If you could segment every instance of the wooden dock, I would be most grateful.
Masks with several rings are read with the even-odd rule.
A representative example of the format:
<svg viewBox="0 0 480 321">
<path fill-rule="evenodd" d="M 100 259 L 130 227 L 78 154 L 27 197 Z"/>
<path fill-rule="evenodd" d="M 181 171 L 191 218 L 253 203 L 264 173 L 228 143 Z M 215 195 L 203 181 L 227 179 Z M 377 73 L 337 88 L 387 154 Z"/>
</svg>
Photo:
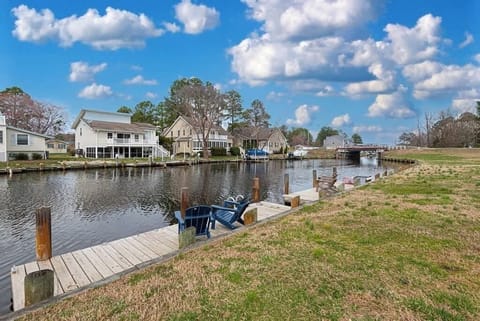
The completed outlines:
<svg viewBox="0 0 480 321">
<path fill-rule="evenodd" d="M 318 201 L 319 199 L 319 194 L 316 188 L 307 189 L 307 190 L 282 195 L 285 202 L 289 203 L 293 197 L 298 196 L 300 196 L 300 200 L 301 204 Z"/>
<path fill-rule="evenodd" d="M 121 239 L 68 253 L 55 256 L 48 260 L 31 262 L 13 267 L 11 271 L 11 283 L 14 312 L 23 309 L 25 305 L 24 279 L 27 274 L 44 269 L 54 270 L 54 296 L 56 296 L 82 288 L 98 282 L 105 281 L 113 276 L 137 269 L 154 262 L 158 262 L 163 258 L 173 255 L 179 251 L 178 226 L 176 224 Z M 251 203 L 246 211 L 252 208 L 257 208 L 258 222 L 288 211 L 291 207 L 267 202 Z M 220 224 L 216 224 L 216 230 L 210 230 L 213 238 L 233 232 Z"/>
</svg>

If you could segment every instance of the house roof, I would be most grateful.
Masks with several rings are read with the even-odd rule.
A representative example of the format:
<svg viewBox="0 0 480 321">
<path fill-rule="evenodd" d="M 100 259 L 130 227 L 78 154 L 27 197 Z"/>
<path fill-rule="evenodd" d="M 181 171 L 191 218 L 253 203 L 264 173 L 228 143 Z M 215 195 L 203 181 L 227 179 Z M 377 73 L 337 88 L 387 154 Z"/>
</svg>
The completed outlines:
<svg viewBox="0 0 480 321">
<path fill-rule="evenodd" d="M 25 133 L 41 137 L 48 139 L 52 139 L 54 137 L 46 135 L 38 133 L 37 133 L 23 129 L 11 126 L 6 126 L 7 129 L 9 129 Z"/>
<path fill-rule="evenodd" d="M 119 115 L 117 114 L 123 115 L 127 115 L 131 117 L 132 115 L 132 114 L 113 112 L 109 112 L 97 110 L 86 109 L 82 109 L 72 124 L 71 128 L 74 129 L 78 126 L 78 124 L 85 114 L 87 112 L 93 112 L 102 114 L 113 115 Z"/>
<path fill-rule="evenodd" d="M 123 123 L 111 122 L 91 120 L 84 120 L 91 128 L 95 130 L 114 131 L 120 131 L 136 133 L 142 133 L 146 130 L 153 130 L 157 128 L 153 125 L 145 123 Z"/>
<path fill-rule="evenodd" d="M 193 118 L 185 116 L 178 116 L 171 126 L 166 129 L 163 134 L 165 136 L 175 125 L 180 119 L 182 119 L 187 123 L 194 128 L 194 130 L 200 129 L 200 127 L 195 121 Z M 212 129 L 218 131 L 220 135 L 228 135 L 227 131 L 225 129 L 218 125 L 214 125 L 213 124 Z"/>
<path fill-rule="evenodd" d="M 235 136 L 244 138 L 253 139 L 264 140 L 268 140 L 272 134 L 278 130 L 278 128 L 265 128 L 245 127 L 241 127 L 243 128 L 239 128 L 235 129 L 234 134 Z"/>
</svg>

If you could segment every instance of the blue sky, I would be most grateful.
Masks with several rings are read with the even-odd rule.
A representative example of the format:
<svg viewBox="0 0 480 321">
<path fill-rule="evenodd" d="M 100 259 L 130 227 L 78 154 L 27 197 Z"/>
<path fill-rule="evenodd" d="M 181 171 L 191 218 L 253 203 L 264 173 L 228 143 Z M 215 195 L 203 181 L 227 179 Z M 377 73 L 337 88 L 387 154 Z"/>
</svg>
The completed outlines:
<svg viewBox="0 0 480 321">
<path fill-rule="evenodd" d="M 322 126 L 329 126 L 340 129 L 350 135 L 357 131 L 363 138 L 364 142 L 394 144 L 402 132 L 414 130 L 427 113 L 436 115 L 439 111 L 449 109 L 455 114 L 474 110 L 475 101 L 480 99 L 480 30 L 475 13 L 480 12 L 480 1 L 424 0 L 420 1 L 312 0 L 221 0 L 53 1 L 4 1 L 0 5 L 0 89 L 17 85 L 36 99 L 63 107 L 70 123 L 82 108 L 116 111 L 122 105 L 133 107 L 140 101 L 149 100 L 156 104 L 165 98 L 173 80 L 184 77 L 196 77 L 213 83 L 223 91 L 236 90 L 242 95 L 244 108 L 248 108 L 254 99 L 263 100 L 274 126 L 307 127 L 314 136 Z"/>
</svg>

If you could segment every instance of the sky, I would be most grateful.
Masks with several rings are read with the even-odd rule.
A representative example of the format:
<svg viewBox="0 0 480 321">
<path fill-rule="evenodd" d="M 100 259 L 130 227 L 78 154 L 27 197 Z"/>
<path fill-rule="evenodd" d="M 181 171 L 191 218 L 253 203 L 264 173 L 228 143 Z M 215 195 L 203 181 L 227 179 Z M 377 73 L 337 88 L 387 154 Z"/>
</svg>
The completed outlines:
<svg viewBox="0 0 480 321">
<path fill-rule="evenodd" d="M 1 0 L 0 8 L 0 90 L 17 85 L 37 100 L 63 108 L 69 125 L 83 108 L 115 112 L 121 106 L 133 107 L 139 102 L 149 100 L 156 104 L 168 96 L 170 86 L 176 79 L 194 77 L 213 83 L 222 92 L 236 90 L 241 94 L 244 108 L 249 108 L 253 99 L 261 99 L 271 117 L 271 126 L 305 127 L 315 136 L 322 127 L 329 126 L 343 131 L 348 135 L 359 133 L 364 143 L 395 144 L 402 133 L 415 130 L 426 114 L 435 115 L 447 109 L 455 115 L 466 111 L 475 112 L 476 100 L 480 100 L 480 28 L 478 24 L 479 0 L 423 0 L 419 1 L 383 0 L 150 0 L 19 1 Z"/>
</svg>

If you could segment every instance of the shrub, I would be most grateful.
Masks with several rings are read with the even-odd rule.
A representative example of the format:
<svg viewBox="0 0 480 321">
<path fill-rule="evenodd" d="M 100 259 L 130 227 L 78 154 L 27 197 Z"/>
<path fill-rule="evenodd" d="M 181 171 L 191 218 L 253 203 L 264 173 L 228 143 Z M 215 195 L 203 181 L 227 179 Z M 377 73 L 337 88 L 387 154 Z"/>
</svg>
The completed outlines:
<svg viewBox="0 0 480 321">
<path fill-rule="evenodd" d="M 214 156 L 225 156 L 227 155 L 226 150 L 225 148 L 218 147 L 214 147 L 212 148 L 211 149 L 211 155 Z"/>
<path fill-rule="evenodd" d="M 238 147 L 231 147 L 230 150 L 231 155 L 234 156 L 240 156 L 240 148 Z"/>
<path fill-rule="evenodd" d="M 29 159 L 28 154 L 23 153 L 19 153 L 15 155 L 15 160 L 27 160 Z"/>
<path fill-rule="evenodd" d="M 43 155 L 37 153 L 33 153 L 32 155 L 32 159 L 35 160 L 39 160 L 43 159 Z"/>
</svg>

